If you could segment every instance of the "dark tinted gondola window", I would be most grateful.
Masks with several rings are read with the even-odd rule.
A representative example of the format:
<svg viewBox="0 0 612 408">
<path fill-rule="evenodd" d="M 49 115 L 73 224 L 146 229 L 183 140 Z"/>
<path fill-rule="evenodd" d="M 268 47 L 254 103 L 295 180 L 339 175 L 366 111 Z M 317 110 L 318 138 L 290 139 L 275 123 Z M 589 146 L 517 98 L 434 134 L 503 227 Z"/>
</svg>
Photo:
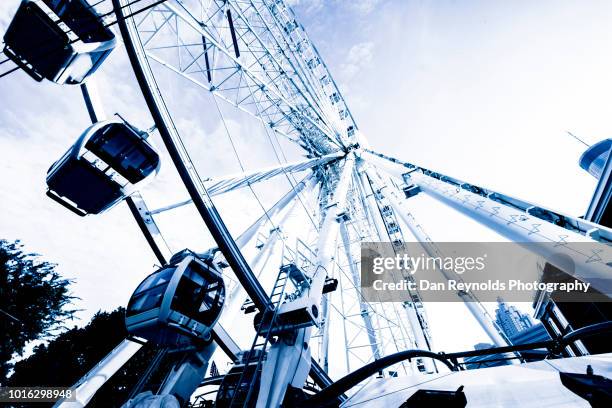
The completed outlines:
<svg viewBox="0 0 612 408">
<path fill-rule="evenodd" d="M 153 172 L 159 163 L 159 156 L 151 146 L 130 128 L 126 125 L 114 123 L 106 126 L 101 129 L 86 143 L 85 147 L 103 160 L 131 183 L 136 183 L 142 180 Z"/>
<path fill-rule="evenodd" d="M 151 275 L 141 283 L 135 292 L 130 301 L 126 312 L 128 316 L 135 315 L 160 306 L 167 286 L 176 268 L 166 268 Z"/>
<path fill-rule="evenodd" d="M 72 52 L 67 46 L 70 41 L 69 37 L 58 25 L 51 21 L 44 11 L 39 8 L 28 3 L 22 3 L 4 36 L 5 48 L 6 55 L 25 69 L 32 76 L 39 82 L 45 77 L 54 77 L 63 66 L 66 59 L 71 57 Z M 45 57 L 41 59 L 41 44 L 44 44 Z"/>
<path fill-rule="evenodd" d="M 222 287 L 219 281 L 215 280 L 210 282 L 197 272 L 194 264 L 191 264 L 178 284 L 172 303 L 171 308 L 181 313 L 206 325 L 212 324 L 220 309 L 218 306 L 221 295 Z"/>
<path fill-rule="evenodd" d="M 167 267 L 151 275 L 144 280 L 138 287 L 135 292 L 136 294 L 143 291 L 151 288 L 155 286 L 163 284 L 167 284 L 170 280 L 175 270 L 175 267 Z"/>
<path fill-rule="evenodd" d="M 44 0 L 44 3 L 51 8 L 70 29 L 84 42 L 98 42 L 111 40 L 114 37 L 112 31 L 105 27 L 103 22 L 97 12 L 85 0 Z"/>
<path fill-rule="evenodd" d="M 154 288 L 139 294 L 134 295 L 131 300 L 128 306 L 126 313 L 129 316 L 136 315 L 155 308 L 160 307 L 167 285 L 161 285 Z"/>
<path fill-rule="evenodd" d="M 205 283 L 201 277 L 193 272 L 191 273 L 187 272 L 181 279 L 176 289 L 171 308 L 191 318 L 195 318 L 196 312 L 199 306 L 199 302 L 202 296 L 203 290 L 203 286 Z"/>
</svg>

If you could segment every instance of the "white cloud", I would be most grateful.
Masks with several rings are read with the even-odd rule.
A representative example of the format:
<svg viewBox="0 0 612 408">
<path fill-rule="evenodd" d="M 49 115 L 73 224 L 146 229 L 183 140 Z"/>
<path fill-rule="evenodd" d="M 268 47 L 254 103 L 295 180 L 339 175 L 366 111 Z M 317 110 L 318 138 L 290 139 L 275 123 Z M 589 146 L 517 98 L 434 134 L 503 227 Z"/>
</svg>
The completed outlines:
<svg viewBox="0 0 612 408">
<path fill-rule="evenodd" d="M 348 2 L 349 7 L 359 13 L 359 14 L 366 15 L 372 12 L 375 8 L 382 0 L 353 0 Z"/>
<path fill-rule="evenodd" d="M 313 13 L 319 11 L 323 8 L 324 4 L 324 0 L 287 0 L 285 3 L 289 5 L 290 7 L 295 8 L 300 8 L 307 13 Z"/>
<path fill-rule="evenodd" d="M 0 30 L 3 34 L 11 20 L 13 15 L 17 9 L 21 1 L 16 0 L 6 1 L 0 1 Z"/>
<path fill-rule="evenodd" d="M 371 63 L 373 56 L 374 43 L 370 42 L 362 42 L 351 47 L 348 52 L 344 63 L 340 66 L 339 75 L 340 79 L 345 82 L 351 81 L 367 64 Z"/>
<path fill-rule="evenodd" d="M 287 0 L 284 2 L 295 10 L 299 10 L 300 15 L 322 12 L 324 8 L 326 13 L 333 12 L 334 9 L 350 12 L 361 17 L 365 17 L 375 10 L 375 8 L 381 4 L 383 0 L 301 0 Z"/>
</svg>

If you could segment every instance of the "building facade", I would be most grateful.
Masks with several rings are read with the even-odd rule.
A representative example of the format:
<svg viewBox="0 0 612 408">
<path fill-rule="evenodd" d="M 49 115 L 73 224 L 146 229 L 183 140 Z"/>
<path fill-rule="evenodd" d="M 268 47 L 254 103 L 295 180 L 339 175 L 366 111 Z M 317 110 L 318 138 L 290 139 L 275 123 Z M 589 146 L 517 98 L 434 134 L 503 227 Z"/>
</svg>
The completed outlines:
<svg viewBox="0 0 612 408">
<path fill-rule="evenodd" d="M 502 329 L 508 338 L 512 338 L 521 332 L 533 326 L 532 322 L 528 315 L 519 311 L 516 307 L 507 304 L 500 298 L 498 298 L 498 307 L 495 314 L 496 318 L 496 322 Z"/>
</svg>

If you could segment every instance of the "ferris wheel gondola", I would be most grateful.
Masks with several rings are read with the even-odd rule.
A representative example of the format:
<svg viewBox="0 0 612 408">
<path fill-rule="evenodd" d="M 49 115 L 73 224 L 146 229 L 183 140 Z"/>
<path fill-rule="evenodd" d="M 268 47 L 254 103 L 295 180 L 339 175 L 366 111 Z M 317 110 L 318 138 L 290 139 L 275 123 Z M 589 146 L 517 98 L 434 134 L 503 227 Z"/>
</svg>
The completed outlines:
<svg viewBox="0 0 612 408">
<path fill-rule="evenodd" d="M 48 196 L 79 215 L 98 214 L 108 210 L 148 182 L 159 171 L 160 165 L 159 155 L 153 145 L 146 140 L 147 134 L 136 129 L 119 117 L 110 120 L 98 122 L 89 127 L 63 157 L 52 165 L 47 174 Z"/>
<path fill-rule="evenodd" d="M 105 25 L 103 18 L 84 0 L 23 0 L 4 36 L 5 46 L 4 51 L 7 57 L 13 61 L 34 79 L 40 81 L 45 78 L 59 84 L 81 84 L 88 76 L 92 75 L 115 47 L 117 42 L 113 31 Z"/>
<path fill-rule="evenodd" d="M 168 264 L 147 277 L 137 288 L 130 299 L 126 312 L 126 325 L 128 332 L 156 343 L 171 346 L 176 346 L 209 341 L 211 337 L 211 330 L 221 313 L 225 297 L 225 288 L 221 272 L 212 260 L 212 256 L 200 256 L 189 250 L 184 250 L 173 256 Z"/>
</svg>

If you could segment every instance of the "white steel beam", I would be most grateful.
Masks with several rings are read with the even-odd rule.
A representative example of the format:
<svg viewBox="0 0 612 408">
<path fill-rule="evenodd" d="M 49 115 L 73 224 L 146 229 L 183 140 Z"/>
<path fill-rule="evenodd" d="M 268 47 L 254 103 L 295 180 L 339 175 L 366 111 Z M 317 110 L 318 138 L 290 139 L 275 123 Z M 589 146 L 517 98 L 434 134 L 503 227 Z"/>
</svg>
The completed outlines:
<svg viewBox="0 0 612 408">
<path fill-rule="evenodd" d="M 357 297 L 358 297 L 361 310 L 361 315 L 363 320 L 374 359 L 379 359 L 381 356 L 380 348 L 372 322 L 371 315 L 372 311 L 368 303 L 364 301 L 362 295 L 359 290 L 361 281 L 358 269 L 357 268 L 357 263 L 353 258 L 350 246 L 350 240 L 346 225 L 343 221 L 340 225 L 340 233 L 353 281 Z"/>
<path fill-rule="evenodd" d="M 420 245 L 431 258 L 444 256 L 430 237 L 416 220 L 412 214 L 406 206 L 407 200 L 400 198 L 398 191 L 383 180 L 376 172 L 369 169 L 368 174 L 372 180 L 377 180 L 384 183 L 384 192 L 389 199 L 394 209 L 394 212 L 399 215 L 402 220 L 416 238 Z M 457 295 L 466 305 L 479 324 L 495 345 L 500 347 L 504 346 L 511 345 L 503 332 L 472 295 L 470 291 L 458 291 Z M 437 268 L 443 275 L 446 280 L 460 279 L 453 271 L 449 271 L 443 268 Z"/>
<path fill-rule="evenodd" d="M 210 180 L 204 182 L 210 196 L 215 196 L 248 186 L 253 185 L 259 182 L 273 178 L 277 176 L 306 170 L 329 163 L 344 156 L 344 152 L 338 152 L 316 158 L 283 164 L 278 166 L 273 166 L 253 171 L 240 173 Z M 153 215 L 193 203 L 191 199 L 187 199 L 178 203 L 153 210 L 149 213 Z"/>
<path fill-rule="evenodd" d="M 378 237 L 379 241 L 386 241 L 387 233 L 377 205 L 375 197 L 362 164 L 362 162 L 358 162 L 357 167 L 360 186 L 364 194 L 365 200 L 367 205 L 366 208 Z"/>
<path fill-rule="evenodd" d="M 591 287 L 608 296 L 612 296 L 612 250 L 609 245 L 612 229 L 551 211 L 534 205 L 525 208 L 526 202 L 466 183 L 457 184 L 455 179 L 374 153 L 368 152 L 364 153 L 365 158 L 374 164 L 385 169 L 391 174 L 402 177 L 408 182 L 418 185 L 424 193 L 500 234 L 510 240 L 523 246 L 528 250 L 542 257 L 548 262 L 562 270 L 567 268 L 566 259 L 571 259 L 574 263 L 574 276 L 582 281 L 591 283 Z"/>
<path fill-rule="evenodd" d="M 291 190 L 268 210 L 246 230 L 236 238 L 236 243 L 242 248 L 255 236 L 256 236 L 259 229 L 259 224 L 266 222 L 277 214 L 290 202 L 295 198 L 298 197 L 305 188 L 308 191 L 315 187 L 316 181 L 312 174 L 306 177 L 296 184 L 292 186 Z"/>
<path fill-rule="evenodd" d="M 134 340 L 127 338 L 120 343 L 106 356 L 82 378 L 72 388 L 75 395 L 74 401 L 60 400 L 52 406 L 55 408 L 81 408 L 87 405 L 99 388 L 103 385 L 141 348 L 144 342 Z"/>
<path fill-rule="evenodd" d="M 287 389 L 289 385 L 299 388 L 303 387 L 310 369 L 312 359 L 309 345 L 313 327 L 297 329 L 294 341 L 288 344 L 282 340 L 272 345 L 263 366 L 257 405 L 258 408 L 277 406 L 281 405 Z M 346 197 L 351 179 L 354 166 L 355 156 L 351 153 L 346 156 L 342 170 L 333 192 L 319 232 L 317 247 L 317 260 L 309 275 L 312 280 L 310 284 L 310 289 L 304 292 L 297 300 L 306 298 L 315 305 L 320 306 L 327 271 L 331 271 L 339 232 L 342 215 L 345 211 Z"/>
<path fill-rule="evenodd" d="M 274 227 L 270 226 L 270 232 L 267 240 L 264 245 L 249 262 L 253 271 L 255 271 L 257 277 L 260 281 L 269 259 L 279 245 L 282 244 L 283 234 L 283 226 L 292 215 L 297 207 L 299 201 L 294 195 L 292 200 L 288 201 L 283 208 L 279 208 L 278 213 L 286 209 L 283 216 L 276 222 Z M 229 294 L 226 300 L 226 305 L 222 317 L 231 322 L 245 300 L 246 293 L 241 285 L 237 285 L 233 292 Z M 316 184 L 316 180 L 312 177 L 307 184 L 306 190 L 312 190 Z M 274 222 L 271 214 L 270 219 Z M 277 266 L 274 270 L 279 270 Z M 265 283 L 261 285 L 265 287 Z M 268 224 L 261 224 L 263 226 Z"/>
</svg>

